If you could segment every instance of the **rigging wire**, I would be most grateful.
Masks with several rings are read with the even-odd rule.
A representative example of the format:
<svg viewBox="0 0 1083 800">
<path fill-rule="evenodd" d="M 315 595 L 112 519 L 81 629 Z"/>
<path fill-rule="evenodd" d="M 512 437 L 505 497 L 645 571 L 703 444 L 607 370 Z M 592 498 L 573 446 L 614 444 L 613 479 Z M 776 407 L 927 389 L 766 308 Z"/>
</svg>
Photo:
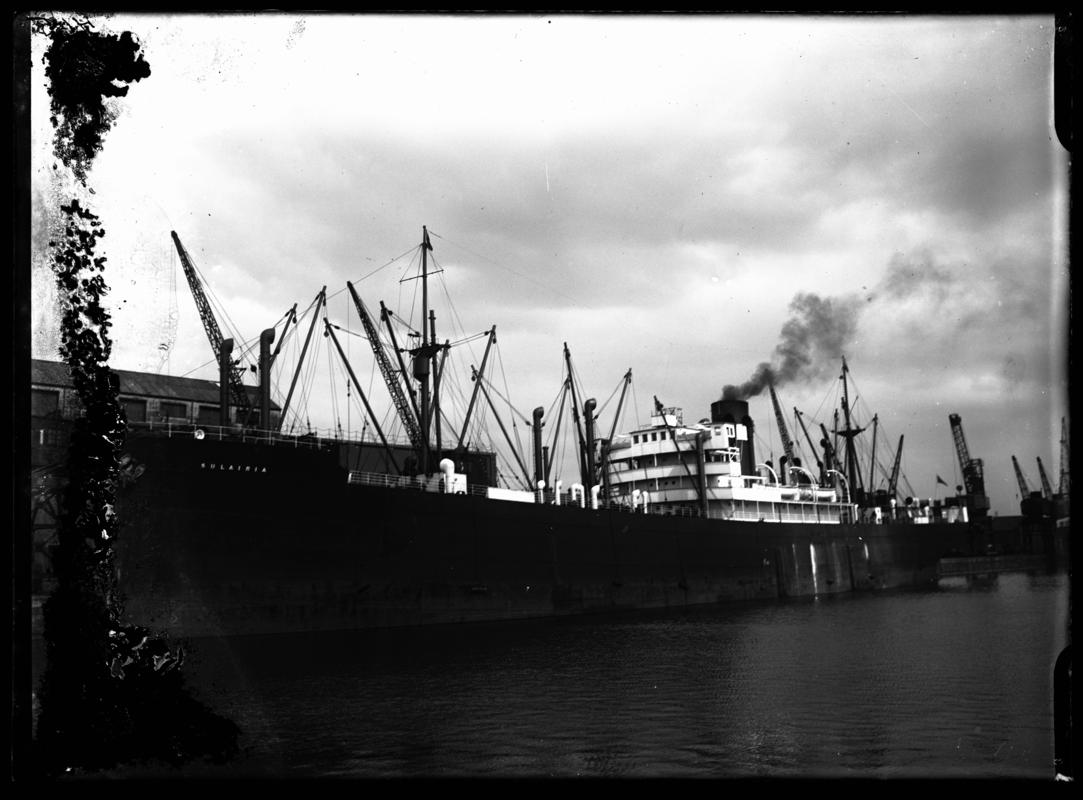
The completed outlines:
<svg viewBox="0 0 1083 800">
<path fill-rule="evenodd" d="M 581 304 L 578 300 L 555 289 L 549 284 L 538 281 L 532 278 L 471 250 L 468 248 L 434 232 L 430 229 L 429 234 L 465 251 L 478 258 L 536 285 L 540 286 L 557 295 L 567 300 L 577 307 L 583 308 Z"/>
</svg>

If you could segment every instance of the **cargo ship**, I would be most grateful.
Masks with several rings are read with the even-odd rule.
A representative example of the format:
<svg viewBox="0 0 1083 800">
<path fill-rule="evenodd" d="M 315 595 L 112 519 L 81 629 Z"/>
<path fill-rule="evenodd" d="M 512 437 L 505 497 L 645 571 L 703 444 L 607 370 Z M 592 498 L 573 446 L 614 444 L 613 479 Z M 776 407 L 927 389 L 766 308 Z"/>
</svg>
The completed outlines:
<svg viewBox="0 0 1083 800">
<path fill-rule="evenodd" d="M 127 615 L 133 622 L 186 637 L 356 629 L 522 619 L 825 595 L 934 583 L 942 557 L 986 554 L 998 535 L 984 515 L 988 502 L 897 503 L 893 493 L 857 491 L 850 447 L 844 457 L 834 454 L 825 428 L 817 475 L 789 452 L 776 465 L 756 460 L 747 400 L 724 396 L 710 406 L 710 417 L 687 425 L 680 408 L 655 401 L 649 422 L 621 434 L 596 435 L 595 402 L 571 396 L 581 448 L 578 480 L 552 480 L 551 459 L 541 441 L 544 409 L 533 411 L 533 471 L 519 458 L 528 488 L 498 486 L 495 453 L 436 443 L 442 351 L 430 325 L 423 325 L 414 349 L 373 350 L 410 443 L 391 443 L 371 416 L 378 435 L 362 441 L 281 432 L 281 409 L 270 401 L 271 333 L 261 338 L 261 387 L 243 387 L 229 354 L 232 345 L 204 318 L 219 357 L 218 405 L 209 416 L 192 412 L 177 419 L 129 419 L 118 509 L 117 569 Z M 121 399 L 132 394 L 137 373 L 121 374 Z M 835 432 L 852 445 L 848 408 L 845 430 Z M 485 381 L 476 373 L 471 408 Z M 190 280 L 187 252 L 173 234 Z M 348 284 L 364 322 L 367 312 Z M 398 355 L 411 354 L 411 373 Z M 421 256 L 432 247 L 425 231 Z M 426 294 L 422 319 L 431 321 Z"/>
</svg>

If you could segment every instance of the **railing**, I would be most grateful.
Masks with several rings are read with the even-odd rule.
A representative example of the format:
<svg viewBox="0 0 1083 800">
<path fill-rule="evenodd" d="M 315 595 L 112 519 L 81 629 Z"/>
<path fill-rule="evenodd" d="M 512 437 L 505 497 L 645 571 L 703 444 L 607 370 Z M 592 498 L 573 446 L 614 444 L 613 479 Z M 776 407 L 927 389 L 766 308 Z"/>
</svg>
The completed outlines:
<svg viewBox="0 0 1083 800">
<path fill-rule="evenodd" d="M 743 521 L 815 523 L 820 524 L 836 524 L 849 520 L 849 506 L 834 503 L 801 502 L 797 503 L 764 503 L 762 508 L 748 505 L 735 507 L 722 518 Z"/>
<path fill-rule="evenodd" d="M 430 478 L 403 476 L 357 471 L 352 471 L 348 473 L 347 483 L 353 485 L 363 485 L 410 490 L 434 492 L 442 492 L 443 477 L 438 475 Z M 467 487 L 466 494 L 484 497 L 488 494 L 484 485 L 472 484 Z"/>
<path fill-rule="evenodd" d="M 850 508 L 844 505 L 817 503 L 764 504 L 762 508 L 738 507 L 731 511 L 710 513 L 709 518 L 746 521 L 793 522 L 832 524 L 849 521 Z M 439 493 L 443 492 L 444 479 L 442 475 L 435 475 L 429 478 L 356 471 L 350 471 L 347 480 L 348 484 Z M 627 513 L 645 513 L 657 516 L 702 517 L 698 508 L 648 506 L 646 510 L 634 508 L 627 503 L 599 499 L 597 509 Z M 577 508 L 591 509 L 591 502 L 588 496 L 581 507 L 577 496 L 573 499 L 572 492 L 561 492 L 559 505 Z M 488 486 L 470 483 L 464 494 L 488 498 Z M 543 498 L 546 505 L 556 505 L 556 494 L 550 490 L 545 490 Z"/>
<path fill-rule="evenodd" d="M 368 443 L 367 440 L 351 440 L 307 434 L 288 435 L 277 432 L 234 426 L 229 427 L 201 425 L 195 423 L 168 420 L 156 422 L 128 422 L 128 431 L 172 438 L 188 438 L 237 441 L 238 442 L 257 443 L 298 448 L 325 449 L 336 444 L 351 443 Z"/>
</svg>

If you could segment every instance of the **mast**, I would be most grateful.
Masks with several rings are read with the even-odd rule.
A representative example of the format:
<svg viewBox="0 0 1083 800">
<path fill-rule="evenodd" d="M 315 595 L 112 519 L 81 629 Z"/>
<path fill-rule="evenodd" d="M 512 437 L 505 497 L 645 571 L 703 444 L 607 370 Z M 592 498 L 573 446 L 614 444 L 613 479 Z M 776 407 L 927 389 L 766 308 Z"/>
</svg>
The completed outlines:
<svg viewBox="0 0 1083 800">
<path fill-rule="evenodd" d="M 423 225 L 422 262 L 422 323 L 421 327 L 422 335 L 422 351 L 415 362 L 415 376 L 417 372 L 418 362 L 424 365 L 421 379 L 422 403 L 422 443 L 420 448 L 420 474 L 428 474 L 429 413 L 430 393 L 428 379 L 429 364 L 427 360 L 428 336 L 426 322 L 428 315 L 428 297 L 427 276 L 428 272 L 427 253 L 432 249 L 427 232 L 427 227 Z"/>
<path fill-rule="evenodd" d="M 411 352 L 413 359 L 413 375 L 420 384 L 421 393 L 420 424 L 421 443 L 418 451 L 420 474 L 428 474 L 429 470 L 430 415 L 429 411 L 431 399 L 429 381 L 431 369 L 432 354 L 430 350 L 429 327 L 427 323 L 429 318 L 427 277 L 428 277 L 428 253 L 432 248 L 426 226 L 423 226 L 422 259 L 422 308 L 421 345 Z"/>
<path fill-rule="evenodd" d="M 856 451 L 854 444 L 854 437 L 865 429 L 852 427 L 848 392 L 848 384 L 846 378 L 849 370 L 844 356 L 842 362 L 843 402 L 842 406 L 845 428 L 842 434 L 845 440 L 846 454 L 845 458 L 847 479 L 849 483 L 851 492 L 858 502 L 861 502 L 863 492 L 861 484 L 861 478 L 857 463 Z"/>
<path fill-rule="evenodd" d="M 431 351 L 431 373 L 433 377 L 433 406 L 431 411 L 435 430 L 436 455 L 438 459 L 442 447 L 441 436 L 440 409 L 440 374 L 437 363 L 437 354 L 440 348 L 436 347 L 435 311 L 429 310 L 430 340 L 432 344 Z"/>
</svg>

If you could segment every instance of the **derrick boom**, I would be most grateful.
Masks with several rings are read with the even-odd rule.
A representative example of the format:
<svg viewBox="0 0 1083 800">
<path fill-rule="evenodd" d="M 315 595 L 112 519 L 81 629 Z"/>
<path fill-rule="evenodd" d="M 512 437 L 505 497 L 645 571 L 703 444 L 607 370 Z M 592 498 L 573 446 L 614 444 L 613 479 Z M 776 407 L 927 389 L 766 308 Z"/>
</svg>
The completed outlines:
<svg viewBox="0 0 1083 800">
<path fill-rule="evenodd" d="M 899 479 L 904 436 L 900 434 L 899 443 L 896 452 L 891 474 L 889 479 L 888 492 L 889 497 L 894 498 L 897 493 L 898 477 Z"/>
<path fill-rule="evenodd" d="M 352 283 L 346 282 L 380 370 L 402 423 L 414 448 L 420 451 L 424 444 L 424 439 L 417 421 L 412 412 L 410 403 L 404 392 L 385 349 L 381 342 L 376 328 Z"/>
</svg>

